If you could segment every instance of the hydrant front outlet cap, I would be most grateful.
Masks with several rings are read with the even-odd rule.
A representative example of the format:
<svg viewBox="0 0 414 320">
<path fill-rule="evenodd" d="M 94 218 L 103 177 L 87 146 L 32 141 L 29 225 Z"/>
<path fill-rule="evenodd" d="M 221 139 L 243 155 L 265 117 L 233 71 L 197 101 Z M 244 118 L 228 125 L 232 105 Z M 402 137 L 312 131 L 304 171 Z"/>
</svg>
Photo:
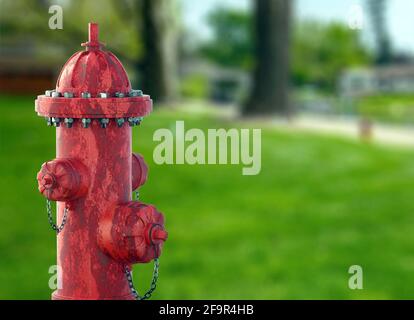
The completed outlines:
<svg viewBox="0 0 414 320">
<path fill-rule="evenodd" d="M 116 260 L 129 264 L 134 263 L 143 263 L 148 262 L 155 258 L 159 257 L 164 243 L 167 239 L 167 233 L 164 229 L 164 217 L 154 206 L 145 204 L 140 202 L 129 202 L 129 203 L 117 206 L 112 211 L 108 211 L 99 222 L 98 242 L 103 251 L 110 255 Z M 119 222 L 115 225 L 111 221 Z"/>
</svg>

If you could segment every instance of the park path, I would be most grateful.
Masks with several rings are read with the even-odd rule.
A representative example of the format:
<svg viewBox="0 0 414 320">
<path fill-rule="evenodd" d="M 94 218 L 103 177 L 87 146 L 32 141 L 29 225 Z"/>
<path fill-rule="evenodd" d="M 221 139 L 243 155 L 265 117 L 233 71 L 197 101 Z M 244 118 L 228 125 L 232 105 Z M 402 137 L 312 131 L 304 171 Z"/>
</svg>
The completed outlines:
<svg viewBox="0 0 414 320">
<path fill-rule="evenodd" d="M 339 116 L 326 116 L 300 115 L 289 121 L 274 120 L 275 127 L 282 128 L 290 130 L 294 130 L 342 136 L 348 137 L 354 139 L 361 139 L 361 124 L 359 118 L 347 118 Z M 370 142 L 402 147 L 414 147 L 414 127 L 406 126 L 382 124 L 373 122 L 371 130 L 371 135 Z"/>
<path fill-rule="evenodd" d="M 272 128 L 293 131 L 309 132 L 346 137 L 357 140 L 361 140 L 361 120 L 357 117 L 349 117 L 334 115 L 325 116 L 321 115 L 299 114 L 289 120 L 275 118 L 271 119 L 267 118 L 263 119 L 258 118 L 252 119 L 242 119 L 238 116 L 237 107 L 228 106 L 224 107 L 201 103 L 202 104 L 185 104 L 178 107 L 181 111 L 201 114 L 205 113 L 210 114 L 214 114 L 230 121 L 235 121 L 248 124 L 250 126 Z M 373 122 L 372 124 L 370 142 L 391 146 L 409 148 L 414 147 L 414 126 L 393 125 Z"/>
</svg>

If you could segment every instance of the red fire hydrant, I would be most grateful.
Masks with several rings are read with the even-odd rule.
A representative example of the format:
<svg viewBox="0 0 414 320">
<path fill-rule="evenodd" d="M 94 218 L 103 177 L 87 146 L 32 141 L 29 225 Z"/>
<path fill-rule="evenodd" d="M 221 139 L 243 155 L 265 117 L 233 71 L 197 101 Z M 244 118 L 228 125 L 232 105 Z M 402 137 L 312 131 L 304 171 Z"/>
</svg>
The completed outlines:
<svg viewBox="0 0 414 320">
<path fill-rule="evenodd" d="M 52 299 L 125 299 L 148 298 L 154 289 L 158 275 L 158 260 L 163 243 L 167 238 L 163 215 L 153 206 L 132 200 L 132 191 L 144 184 L 147 177 L 147 166 L 141 156 L 131 152 L 131 131 L 152 109 L 152 99 L 138 90 L 132 90 L 127 74 L 119 60 L 110 52 L 101 50 L 103 44 L 98 41 L 98 24 L 89 23 L 89 41 L 83 44 L 87 50 L 76 53 L 66 62 L 57 81 L 56 90 L 46 91 L 45 95 L 38 96 L 35 109 L 39 116 L 45 117 L 49 125 L 56 127 L 56 159 L 43 164 L 37 176 L 39 191 L 46 197 L 50 223 L 57 234 L 57 263 L 61 271 L 59 288 L 52 294 Z M 143 296 L 139 296 L 133 286 L 130 269 L 132 264 L 149 262 L 154 259 L 155 267 L 151 289 Z M 57 201 L 57 219 L 61 225 L 52 224 L 50 201 Z"/>
</svg>

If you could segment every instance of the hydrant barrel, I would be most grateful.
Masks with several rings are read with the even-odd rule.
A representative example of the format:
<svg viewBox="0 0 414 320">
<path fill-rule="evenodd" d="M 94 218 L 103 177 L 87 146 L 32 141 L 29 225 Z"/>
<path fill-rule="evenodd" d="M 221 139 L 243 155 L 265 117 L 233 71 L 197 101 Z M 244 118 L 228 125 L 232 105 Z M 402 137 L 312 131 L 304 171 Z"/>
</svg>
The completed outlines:
<svg viewBox="0 0 414 320">
<path fill-rule="evenodd" d="M 86 50 L 75 53 L 65 64 L 59 76 L 55 90 L 50 90 L 36 99 L 35 108 L 38 115 L 46 118 L 48 125 L 56 127 L 56 159 L 44 163 L 37 176 L 39 192 L 49 200 L 57 201 L 57 220 L 66 223 L 57 229 L 57 261 L 61 274 L 57 276 L 61 280 L 59 288 L 52 295 L 52 299 L 135 299 L 136 295 L 131 289 L 129 276 L 125 271 L 134 263 L 145 263 L 159 257 L 168 234 L 164 227 L 164 217 L 154 206 L 132 201 L 132 191 L 146 183 L 148 168 L 142 156 L 132 152 L 132 128 L 138 125 L 142 119 L 152 111 L 152 99 L 138 90 L 132 90 L 128 76 L 120 61 L 110 51 L 104 51 L 98 37 L 98 25 L 91 23 L 89 27 L 89 41 L 82 44 Z"/>
<path fill-rule="evenodd" d="M 80 123 L 75 123 L 73 128 L 57 127 L 57 158 L 75 158 L 81 161 L 91 172 L 88 192 L 85 198 L 74 202 L 70 209 L 68 222 L 57 240 L 58 254 L 58 264 L 63 270 L 61 280 L 62 288 L 56 291 L 54 297 L 56 299 L 71 297 L 82 299 L 92 298 L 96 299 L 133 298 L 123 272 L 123 264 L 102 253 L 97 243 L 97 234 L 100 217 L 117 203 L 123 203 L 131 201 L 132 186 L 131 181 L 131 128 L 127 126 L 119 128 L 115 125 L 109 125 L 106 129 L 102 129 L 97 122 L 93 122 L 88 130 L 84 129 Z M 62 221 L 64 205 L 58 202 L 58 220 Z M 81 284 L 93 281 L 94 285 L 89 287 Z M 100 131 L 106 134 L 96 134 Z"/>
</svg>

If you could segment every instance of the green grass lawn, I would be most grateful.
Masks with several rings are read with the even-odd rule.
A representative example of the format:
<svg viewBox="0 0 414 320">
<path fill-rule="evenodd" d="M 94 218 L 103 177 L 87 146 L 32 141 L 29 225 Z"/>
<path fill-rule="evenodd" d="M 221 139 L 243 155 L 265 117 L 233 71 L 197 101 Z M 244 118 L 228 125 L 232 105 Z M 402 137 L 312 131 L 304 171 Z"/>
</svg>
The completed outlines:
<svg viewBox="0 0 414 320">
<path fill-rule="evenodd" d="M 134 150 L 143 154 L 150 166 L 150 179 L 140 192 L 142 200 L 156 205 L 166 215 L 166 225 L 170 234 L 161 261 L 159 285 L 153 297 L 159 299 L 391 299 L 414 298 L 414 150 L 397 150 L 335 138 L 265 129 L 262 135 L 262 173 L 257 176 L 241 176 L 241 166 L 157 166 L 152 161 L 152 151 L 157 144 L 151 140 L 154 130 L 161 127 L 173 127 L 176 120 L 186 120 L 186 128 L 230 127 L 230 123 L 211 116 L 192 115 L 174 111 L 156 111 L 134 130 Z M 54 158 L 55 142 L 54 129 L 49 127 L 34 112 L 33 98 L 2 96 L 0 100 L 1 167 L 0 178 L 0 298 L 49 299 L 51 291 L 48 287 L 48 268 L 56 262 L 55 236 L 48 226 L 44 199 L 38 194 L 35 176 L 42 162 Z M 364 290 L 348 290 L 348 268 L 356 263 L 364 268 Z M 142 292 L 149 285 L 152 265 L 137 265 L 134 269 L 135 282 Z"/>
</svg>

